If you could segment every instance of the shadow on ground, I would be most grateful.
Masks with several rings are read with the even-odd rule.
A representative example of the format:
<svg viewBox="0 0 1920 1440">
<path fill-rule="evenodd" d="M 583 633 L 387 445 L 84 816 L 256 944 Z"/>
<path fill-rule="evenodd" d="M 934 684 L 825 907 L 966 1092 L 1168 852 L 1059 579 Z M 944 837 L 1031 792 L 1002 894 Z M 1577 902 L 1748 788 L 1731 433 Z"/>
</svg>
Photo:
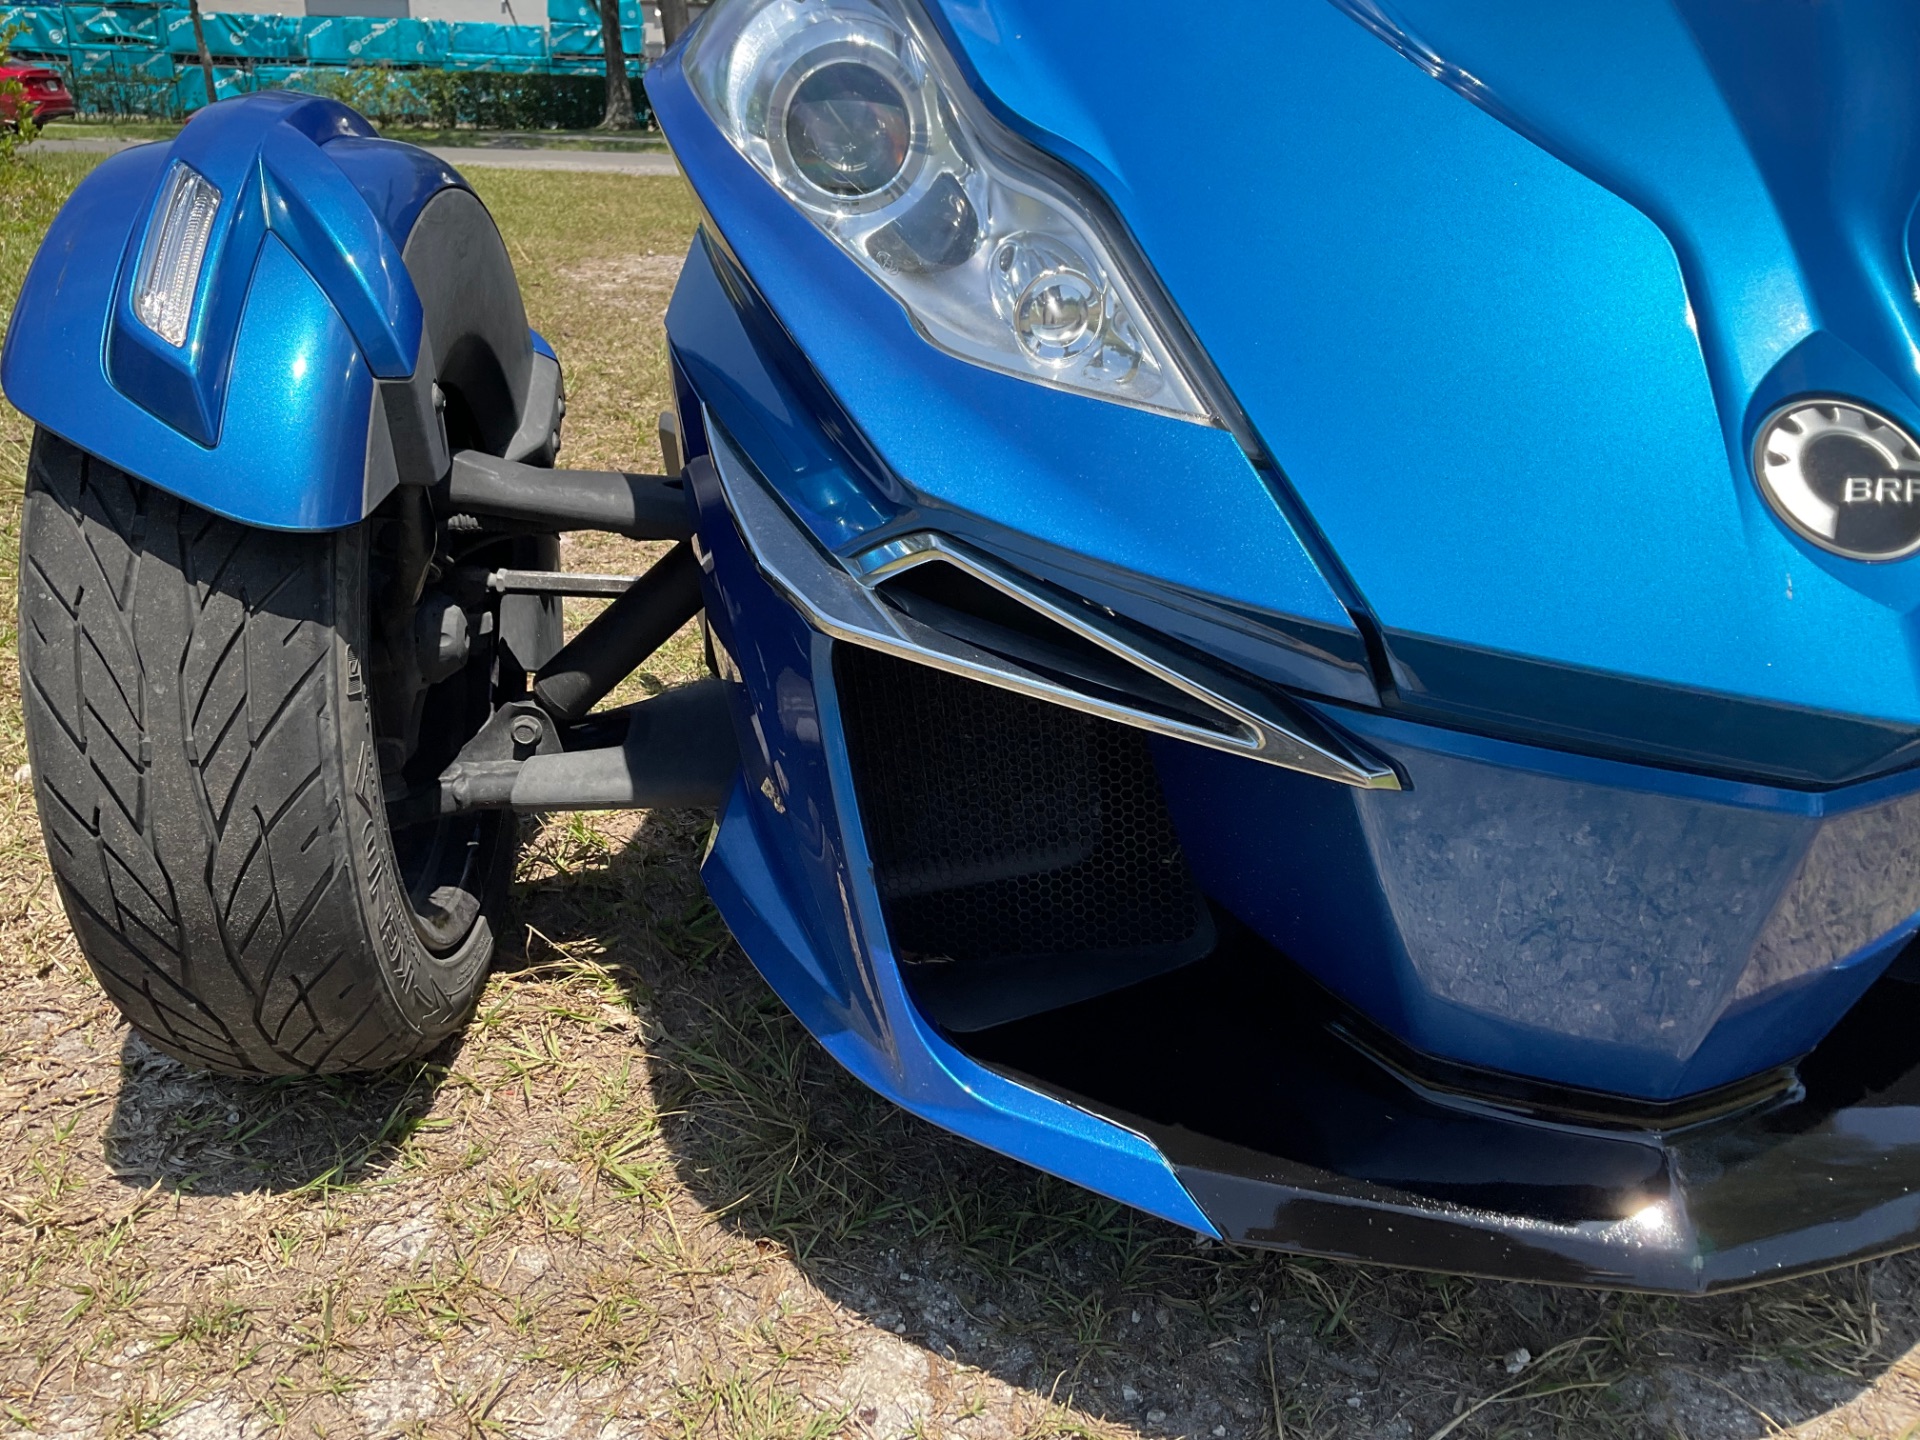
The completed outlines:
<svg viewBox="0 0 1920 1440">
<path fill-rule="evenodd" d="M 581 849 L 587 859 L 520 886 L 501 968 L 542 964 L 552 950 L 597 954 L 641 1016 L 653 1102 L 678 1186 L 745 1241 L 780 1246 L 824 1297 L 904 1342 L 1103 1420 L 1161 1436 L 1522 1435 L 1756 1437 L 1824 1415 L 1858 1396 L 1920 1340 L 1920 1262 L 1904 1256 L 1759 1290 L 1696 1302 L 1494 1283 L 1231 1250 L 1010 1162 L 915 1119 L 862 1087 L 819 1048 L 760 980 L 699 891 L 696 869 L 705 817 L 649 814 L 625 843 Z M 108 1164 L 127 1186 L 197 1193 L 294 1192 L 380 1176 L 426 1116 L 459 1046 L 385 1075 L 261 1083 L 194 1073 L 128 1035 L 106 1146 Z M 893 1416 L 854 1412 L 876 1434 L 915 1406 L 910 1374 Z"/>
<path fill-rule="evenodd" d="M 428 1110 L 457 1040 L 433 1058 L 375 1075 L 257 1081 L 198 1072 L 149 1047 L 137 1032 L 123 1031 L 120 1086 L 105 1137 L 105 1157 L 115 1176 L 129 1185 L 206 1194 L 296 1191 L 352 1181 L 381 1166 L 405 1142 Z"/>
<path fill-rule="evenodd" d="M 1467 1280 L 1234 1250 L 1208 1242 L 956 1139 L 879 1099 L 837 1066 L 774 997 L 707 907 L 658 897 L 695 895 L 698 828 L 687 817 L 653 816 L 601 866 L 547 883 L 525 900 L 526 922 L 554 944 L 606 942 L 622 983 L 651 1016 L 648 1055 L 655 1100 L 681 1184 L 745 1238 L 780 1244 L 824 1295 L 911 1343 L 1105 1419 L 1163 1435 L 1610 1435 L 1760 1436 L 1821 1416 L 1857 1396 L 1920 1339 L 1919 1264 L 1905 1256 L 1759 1290 L 1693 1301 Z"/>
</svg>

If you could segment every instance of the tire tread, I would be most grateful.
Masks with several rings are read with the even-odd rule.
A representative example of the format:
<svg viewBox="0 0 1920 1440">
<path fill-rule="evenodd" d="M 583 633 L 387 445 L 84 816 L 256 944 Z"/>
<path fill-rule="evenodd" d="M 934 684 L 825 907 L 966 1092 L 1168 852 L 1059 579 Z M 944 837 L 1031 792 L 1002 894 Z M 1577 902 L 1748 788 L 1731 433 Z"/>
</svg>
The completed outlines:
<svg viewBox="0 0 1920 1440">
<path fill-rule="evenodd" d="M 89 964 L 128 1019 L 160 1048 L 192 1064 L 250 1076 L 382 1067 L 432 1047 L 453 1027 L 411 1023 L 393 1001 L 350 857 L 349 817 L 367 808 L 349 784 L 337 683 L 334 546 L 327 538 L 251 530 L 184 503 L 45 433 L 30 458 L 21 575 L 23 697 L 36 792 L 58 886 Z"/>
</svg>

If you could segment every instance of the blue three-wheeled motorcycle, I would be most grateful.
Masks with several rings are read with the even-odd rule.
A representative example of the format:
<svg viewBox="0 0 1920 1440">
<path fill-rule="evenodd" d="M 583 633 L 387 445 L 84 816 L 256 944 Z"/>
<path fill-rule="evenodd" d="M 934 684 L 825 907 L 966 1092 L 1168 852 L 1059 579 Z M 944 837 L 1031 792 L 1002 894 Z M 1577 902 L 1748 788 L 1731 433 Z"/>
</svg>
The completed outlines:
<svg viewBox="0 0 1920 1440">
<path fill-rule="evenodd" d="M 6 337 L 5 393 L 36 424 L 21 545 L 21 670 L 35 792 L 59 892 L 100 983 L 153 1045 L 194 1065 L 254 1076 L 375 1069 L 427 1052 L 461 1026 L 489 969 L 520 811 L 678 806 L 718 812 L 702 875 L 740 945 L 822 1044 L 865 1082 L 939 1125 L 1182 1225 L 1233 1242 L 1492 1275 L 1697 1293 L 1920 1243 L 1920 9 L 1908 0 L 1222 0 L 1190 15 L 1144 0 L 720 0 L 646 82 L 703 217 L 666 320 L 675 396 L 660 475 L 557 469 L 565 391 L 489 214 L 456 172 L 329 100 L 275 92 L 211 106 L 173 139 L 109 158 L 74 193 L 35 260 Z M 559 534 L 577 529 L 669 543 L 661 559 L 569 639 L 560 601 L 606 585 L 559 569 Z M 704 617 L 711 677 L 621 709 L 600 702 L 695 617 Z"/>
</svg>

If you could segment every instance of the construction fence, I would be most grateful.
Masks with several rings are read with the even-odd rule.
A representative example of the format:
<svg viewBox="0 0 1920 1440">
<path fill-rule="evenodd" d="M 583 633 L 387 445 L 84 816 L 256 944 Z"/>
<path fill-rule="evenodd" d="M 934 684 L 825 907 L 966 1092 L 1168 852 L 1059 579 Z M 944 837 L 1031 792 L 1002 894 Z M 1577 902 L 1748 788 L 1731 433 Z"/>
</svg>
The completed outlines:
<svg viewBox="0 0 1920 1440">
<path fill-rule="evenodd" d="M 604 102 L 604 51 L 599 13 L 591 0 L 549 0 L 547 26 L 399 18 L 296 16 L 202 11 L 202 31 L 214 65 L 215 95 L 209 98 L 189 10 L 163 5 L 119 4 L 98 7 L 0 6 L 0 27 L 10 32 L 13 57 L 62 70 L 82 114 L 177 118 L 217 99 L 269 88 L 287 88 L 340 97 L 382 123 L 503 128 L 584 127 L 598 121 Z M 644 17 L 638 0 L 620 0 L 622 39 L 630 76 L 641 74 Z M 645 118 L 644 96 L 636 84 L 635 102 Z"/>
</svg>

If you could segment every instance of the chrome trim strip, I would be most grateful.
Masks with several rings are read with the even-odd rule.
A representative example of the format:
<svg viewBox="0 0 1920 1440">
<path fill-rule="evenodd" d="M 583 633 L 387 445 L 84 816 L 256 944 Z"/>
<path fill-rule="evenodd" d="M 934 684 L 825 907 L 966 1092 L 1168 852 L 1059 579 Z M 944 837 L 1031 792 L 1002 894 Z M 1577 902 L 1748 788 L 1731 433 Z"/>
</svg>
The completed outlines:
<svg viewBox="0 0 1920 1440">
<path fill-rule="evenodd" d="M 1302 709 L 1201 665 L 1116 622 L 1108 623 L 1088 608 L 1067 606 L 991 558 L 949 537 L 925 532 L 895 539 L 853 558 L 850 569 L 816 545 L 709 417 L 706 427 L 716 475 L 744 542 L 763 576 L 819 630 L 831 637 L 1136 728 L 1364 789 L 1400 789 L 1393 768 Z M 874 588 L 884 580 L 931 561 L 947 563 L 1220 715 L 1218 730 L 1084 692 L 922 623 L 885 602 Z"/>
</svg>

